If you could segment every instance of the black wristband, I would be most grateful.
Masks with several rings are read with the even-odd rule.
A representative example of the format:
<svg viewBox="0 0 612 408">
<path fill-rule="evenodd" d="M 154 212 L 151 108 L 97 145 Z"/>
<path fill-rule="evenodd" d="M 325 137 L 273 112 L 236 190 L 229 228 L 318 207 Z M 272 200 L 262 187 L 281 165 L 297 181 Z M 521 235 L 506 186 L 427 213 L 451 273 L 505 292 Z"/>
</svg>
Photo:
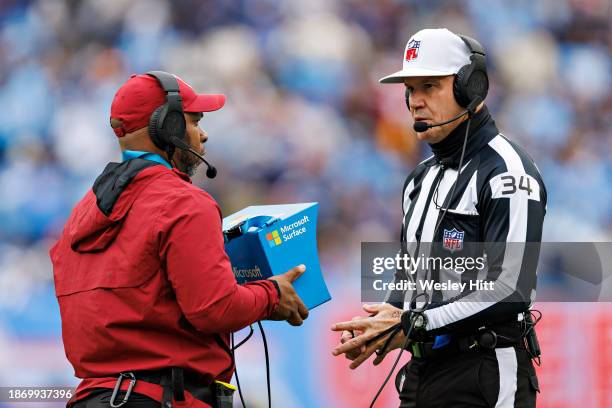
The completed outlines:
<svg viewBox="0 0 612 408">
<path fill-rule="evenodd" d="M 423 313 L 415 313 L 411 311 L 405 311 L 401 317 L 401 324 L 404 334 L 412 340 L 419 341 L 423 341 L 427 336 L 426 328 L 427 324 L 427 316 Z M 408 332 L 412 325 L 412 330 L 409 334 Z"/>
<path fill-rule="evenodd" d="M 281 292 L 280 287 L 277 281 L 275 280 L 269 279 L 274 285 L 277 291 L 279 299 L 280 301 L 281 296 Z"/>
</svg>

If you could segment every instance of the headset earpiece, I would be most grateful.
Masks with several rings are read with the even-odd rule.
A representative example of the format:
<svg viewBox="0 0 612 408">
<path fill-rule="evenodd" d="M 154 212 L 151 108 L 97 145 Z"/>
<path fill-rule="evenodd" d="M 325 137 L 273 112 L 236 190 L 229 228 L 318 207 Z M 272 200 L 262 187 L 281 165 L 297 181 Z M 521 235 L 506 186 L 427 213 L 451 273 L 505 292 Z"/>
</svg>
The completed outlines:
<svg viewBox="0 0 612 408">
<path fill-rule="evenodd" d="M 467 72 L 472 65 L 463 65 L 457 73 L 454 80 L 453 85 L 453 93 L 456 101 L 460 106 L 465 107 L 469 104 L 469 100 L 467 96 L 465 91 L 467 87 L 466 84 L 466 77 L 470 76 Z"/>
<path fill-rule="evenodd" d="M 148 130 L 149 135 L 151 139 L 156 146 L 162 150 L 165 150 L 167 146 L 166 146 L 164 142 L 160 139 L 158 129 L 158 124 L 160 115 L 163 105 L 155 110 L 152 114 L 149 121 Z"/>
<path fill-rule="evenodd" d="M 486 55 L 482 46 L 475 40 L 469 37 L 460 35 L 460 37 L 469 49 L 471 54 L 470 59 L 470 64 L 462 66 L 455 76 L 453 87 L 454 96 L 458 104 L 463 107 L 468 107 L 471 101 L 478 97 L 484 100 L 488 92 L 489 82 L 486 67 Z"/>
<path fill-rule="evenodd" d="M 165 93 L 165 103 L 154 111 L 151 116 L 149 122 L 149 134 L 154 144 L 162 150 L 168 153 L 170 160 L 175 146 L 170 142 L 174 136 L 183 139 L 186 131 L 186 124 L 184 116 L 181 97 L 179 91 L 179 85 L 177 79 L 171 74 L 161 71 L 151 71 L 146 73 L 155 78 L 163 89 Z"/>
<path fill-rule="evenodd" d="M 165 131 L 168 135 L 168 140 L 170 140 L 175 136 L 183 140 L 186 130 L 186 124 L 184 115 L 182 111 L 169 111 L 166 115 L 164 122 Z"/>
</svg>

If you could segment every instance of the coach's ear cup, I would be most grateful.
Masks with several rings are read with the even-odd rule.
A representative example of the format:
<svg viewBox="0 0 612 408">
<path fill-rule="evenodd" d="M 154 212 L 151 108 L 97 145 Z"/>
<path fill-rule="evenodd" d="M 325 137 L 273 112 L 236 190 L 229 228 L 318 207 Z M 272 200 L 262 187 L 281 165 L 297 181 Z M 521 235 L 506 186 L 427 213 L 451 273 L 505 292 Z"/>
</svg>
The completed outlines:
<svg viewBox="0 0 612 408">
<path fill-rule="evenodd" d="M 155 110 L 152 114 L 150 118 L 148 128 L 149 136 L 156 146 L 162 150 L 165 150 L 166 145 L 160 138 L 158 127 L 159 120 L 163 105 Z"/>
<path fill-rule="evenodd" d="M 177 137 L 183 140 L 185 133 L 186 129 L 186 125 L 184 117 L 182 113 L 178 111 L 174 111 L 170 110 L 166 115 L 164 122 L 164 127 L 163 131 L 166 133 L 169 140 L 167 142 L 173 138 L 171 137 Z"/>
</svg>

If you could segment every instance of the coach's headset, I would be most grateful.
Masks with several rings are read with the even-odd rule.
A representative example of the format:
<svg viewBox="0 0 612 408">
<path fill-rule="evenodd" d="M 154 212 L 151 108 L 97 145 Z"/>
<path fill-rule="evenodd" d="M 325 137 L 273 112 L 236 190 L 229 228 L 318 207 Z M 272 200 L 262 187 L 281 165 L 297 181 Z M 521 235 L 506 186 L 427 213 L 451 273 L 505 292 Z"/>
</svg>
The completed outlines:
<svg viewBox="0 0 612 408">
<path fill-rule="evenodd" d="M 184 116 L 182 101 L 179 91 L 179 84 L 177 80 L 173 75 L 163 71 L 150 71 L 145 73 L 155 78 L 161 86 L 165 93 L 165 103 L 157 108 L 151 115 L 149 121 L 148 130 L 150 137 L 154 144 L 168 155 L 168 158 L 171 162 L 176 148 L 188 151 L 202 160 L 207 166 L 206 176 L 213 179 L 217 173 L 216 168 L 208 163 L 204 158 L 187 144 L 184 139 L 186 132 L 186 122 Z"/>
<path fill-rule="evenodd" d="M 479 101 L 470 110 L 475 109 L 477 105 L 485 99 L 488 93 L 489 83 L 486 65 L 486 54 L 481 44 L 476 40 L 468 36 L 458 35 L 470 50 L 470 63 L 461 67 L 455 76 L 453 86 L 453 92 L 455 100 L 461 107 L 468 108 L 475 100 Z M 405 103 L 410 111 L 409 102 L 409 92 L 406 88 L 405 95 Z M 464 111 L 460 116 L 465 115 Z"/>
</svg>

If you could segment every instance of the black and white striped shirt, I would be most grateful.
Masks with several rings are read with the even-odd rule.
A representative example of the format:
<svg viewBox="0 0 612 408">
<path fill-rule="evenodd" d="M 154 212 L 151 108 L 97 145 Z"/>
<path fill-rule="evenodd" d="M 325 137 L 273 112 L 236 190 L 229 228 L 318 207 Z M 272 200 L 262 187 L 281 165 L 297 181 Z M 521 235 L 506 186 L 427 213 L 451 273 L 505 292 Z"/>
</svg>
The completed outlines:
<svg viewBox="0 0 612 408">
<path fill-rule="evenodd" d="M 535 298 L 536 268 L 546 206 L 546 190 L 536 165 L 525 151 L 500 133 L 485 106 L 473 119 L 462 170 L 453 198 L 450 202 L 450 192 L 457 178 L 460 149 L 447 161 L 435 155 L 419 164 L 406 180 L 403 192 L 403 208 L 402 241 L 405 249 L 411 257 L 440 255 L 444 254 L 444 236 L 458 238 L 462 247 L 475 242 L 485 256 L 487 266 L 465 276 L 453 270 L 425 268 L 419 268 L 413 278 L 444 282 L 450 280 L 460 282 L 475 278 L 495 283 L 495 290 L 454 292 L 449 290 L 429 292 L 432 303 L 426 314 L 428 319 L 427 330 L 433 334 L 450 332 L 511 319 L 527 309 Z M 389 292 L 387 302 L 406 309 L 415 292 Z M 462 142 L 467 123 L 463 122 L 447 138 L 459 138 Z M 395 280 L 406 279 L 406 271 L 397 271 Z M 444 207 L 449 209 L 435 232 L 434 230 L 444 211 Z M 452 256 L 457 256 L 462 251 L 453 251 Z"/>
</svg>

